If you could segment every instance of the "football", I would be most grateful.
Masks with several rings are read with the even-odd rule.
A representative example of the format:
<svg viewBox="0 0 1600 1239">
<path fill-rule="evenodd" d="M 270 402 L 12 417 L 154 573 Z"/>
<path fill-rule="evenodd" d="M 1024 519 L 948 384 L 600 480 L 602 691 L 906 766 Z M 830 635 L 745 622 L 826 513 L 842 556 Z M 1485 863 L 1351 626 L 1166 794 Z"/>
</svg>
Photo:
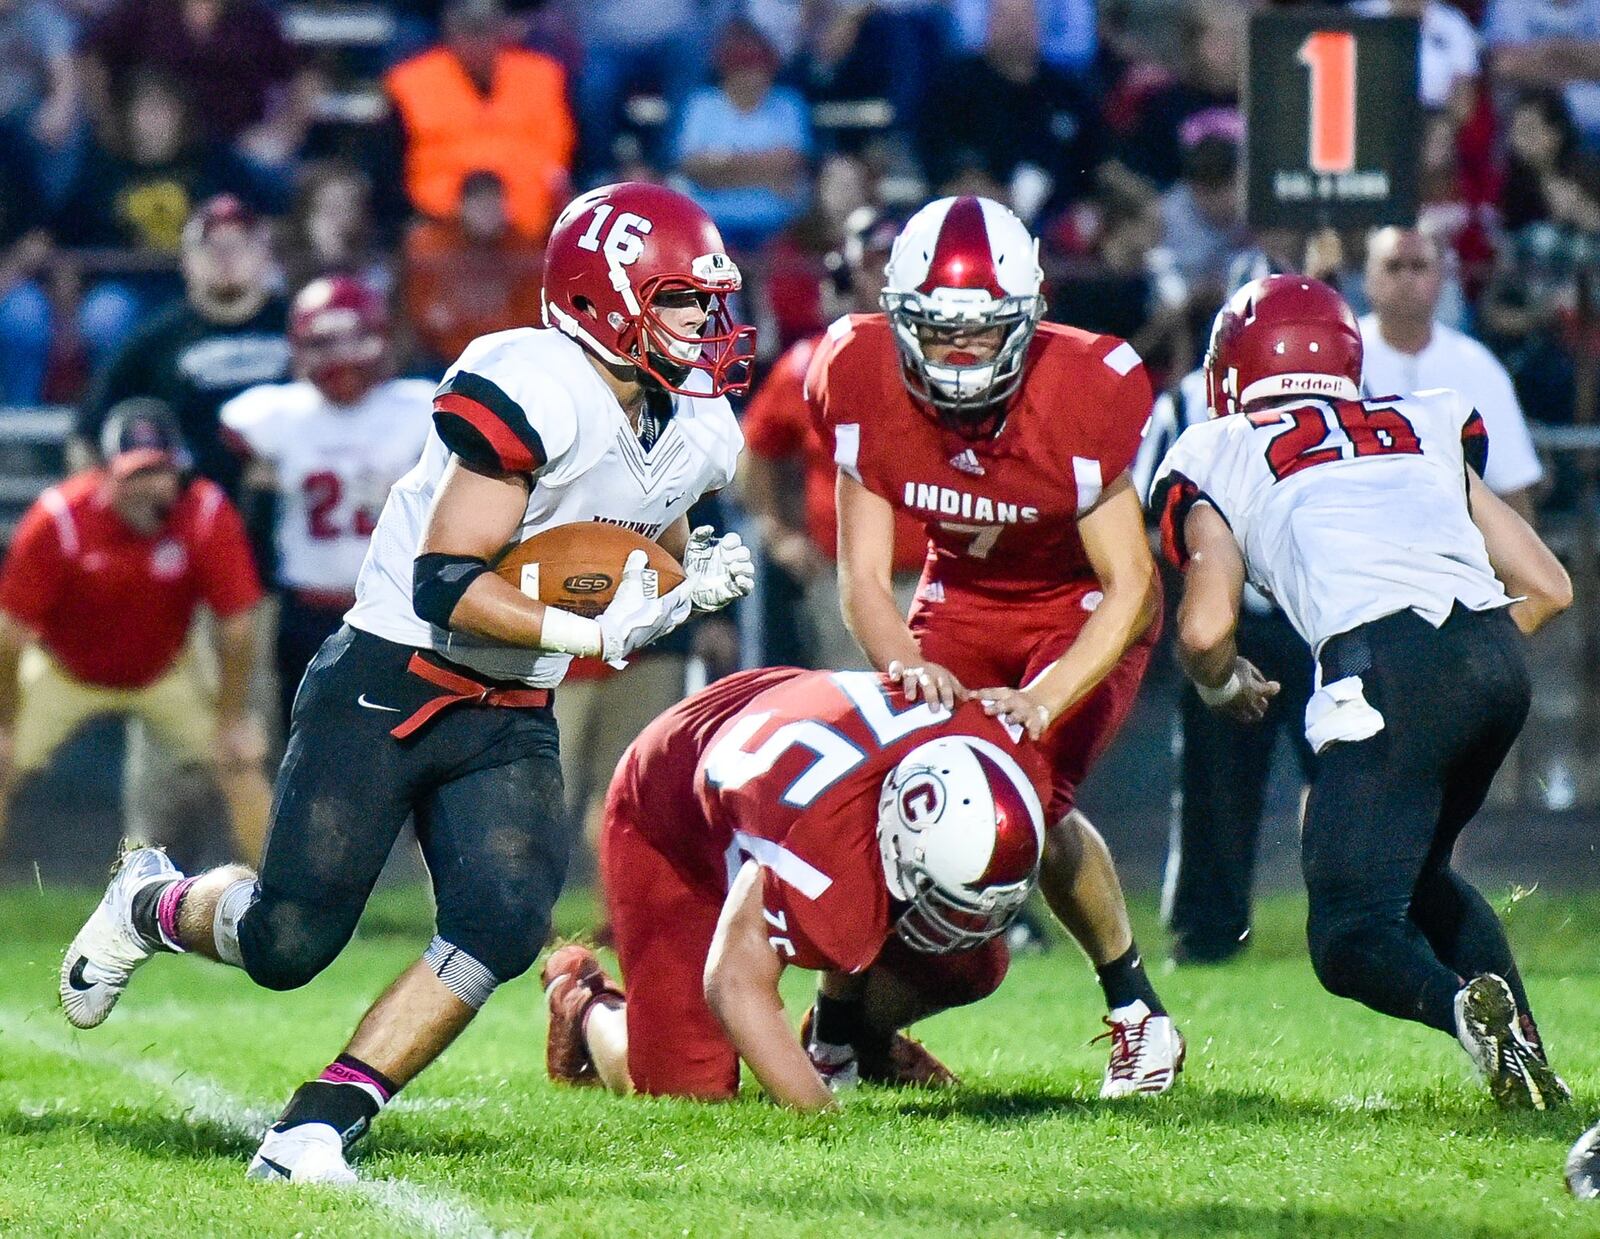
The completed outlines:
<svg viewBox="0 0 1600 1239">
<path fill-rule="evenodd" d="M 666 593 L 686 579 L 682 566 L 658 544 L 628 529 L 600 522 L 566 524 L 539 532 L 508 549 L 493 566 L 497 574 L 529 596 L 550 605 L 588 617 L 599 615 L 612 601 L 629 553 L 636 549 L 645 551 L 649 558 L 647 577 L 653 572 L 657 593 Z"/>
</svg>

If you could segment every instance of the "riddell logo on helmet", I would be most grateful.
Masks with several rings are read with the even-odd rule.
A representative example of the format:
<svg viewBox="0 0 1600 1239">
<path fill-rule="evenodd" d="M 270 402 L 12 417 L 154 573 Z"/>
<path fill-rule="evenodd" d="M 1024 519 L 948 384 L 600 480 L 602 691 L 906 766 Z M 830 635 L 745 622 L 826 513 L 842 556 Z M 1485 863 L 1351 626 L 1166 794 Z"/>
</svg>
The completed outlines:
<svg viewBox="0 0 1600 1239">
<path fill-rule="evenodd" d="M 1287 391 L 1292 388 L 1295 394 L 1309 392 L 1327 392 L 1333 394 L 1340 392 L 1347 381 L 1337 376 L 1322 376 L 1299 373 L 1295 374 L 1279 376 L 1278 381 L 1280 390 Z"/>
</svg>

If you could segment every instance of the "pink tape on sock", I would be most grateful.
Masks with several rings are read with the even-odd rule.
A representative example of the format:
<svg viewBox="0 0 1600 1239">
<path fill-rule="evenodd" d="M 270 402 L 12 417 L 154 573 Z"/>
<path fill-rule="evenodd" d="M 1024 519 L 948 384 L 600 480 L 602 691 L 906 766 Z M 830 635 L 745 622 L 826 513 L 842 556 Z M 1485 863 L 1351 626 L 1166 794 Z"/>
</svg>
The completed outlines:
<svg viewBox="0 0 1600 1239">
<path fill-rule="evenodd" d="M 158 925 L 163 937 L 171 944 L 182 947 L 178 935 L 177 921 L 182 900 L 197 879 L 196 877 L 186 877 L 171 883 L 159 896 L 156 910 Z"/>
<path fill-rule="evenodd" d="M 382 1083 L 370 1075 L 340 1062 L 334 1062 L 324 1069 L 317 1079 L 322 1081 L 347 1084 L 354 1084 L 375 1091 L 384 1103 L 391 1099 L 391 1093 Z"/>
</svg>

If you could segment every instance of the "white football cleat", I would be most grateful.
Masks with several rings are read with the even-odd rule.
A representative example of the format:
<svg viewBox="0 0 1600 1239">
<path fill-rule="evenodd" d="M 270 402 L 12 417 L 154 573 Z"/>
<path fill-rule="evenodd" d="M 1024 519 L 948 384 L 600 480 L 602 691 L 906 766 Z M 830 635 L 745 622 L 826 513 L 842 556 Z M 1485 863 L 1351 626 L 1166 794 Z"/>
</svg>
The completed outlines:
<svg viewBox="0 0 1600 1239">
<path fill-rule="evenodd" d="M 810 1040 L 807 1044 L 806 1050 L 812 1065 L 830 1091 L 836 1095 L 854 1090 L 860 1083 L 858 1059 L 854 1050 L 847 1046 L 835 1046 Z"/>
<path fill-rule="evenodd" d="M 83 1030 L 103 1023 L 122 994 L 134 970 L 157 952 L 132 925 L 133 896 L 148 886 L 183 877 L 161 849 L 146 847 L 129 851 L 120 862 L 99 904 L 75 937 L 62 962 L 59 981 L 60 1002 L 70 1023 Z"/>
<path fill-rule="evenodd" d="M 1182 1068 L 1186 1050 L 1185 1042 L 1170 1017 L 1154 1014 L 1144 1002 L 1137 1001 L 1114 1010 L 1104 1019 L 1109 1031 L 1096 1040 L 1111 1039 L 1111 1055 L 1100 1093 L 1101 1099 L 1117 1099 L 1131 1096 L 1162 1094 L 1173 1087 Z"/>
<path fill-rule="evenodd" d="M 1506 982 L 1496 974 L 1486 973 L 1473 978 L 1455 994 L 1454 1010 L 1458 1039 L 1485 1080 L 1494 1099 L 1503 1108 L 1544 1110 L 1570 1102 L 1571 1090 L 1550 1067 L 1541 1052 L 1527 1040 L 1520 1024 L 1515 1000 Z"/>
<path fill-rule="evenodd" d="M 283 1131 L 269 1130 L 247 1169 L 246 1178 L 252 1181 L 350 1186 L 359 1180 L 345 1159 L 342 1139 L 333 1126 L 323 1123 L 302 1123 Z"/>
<path fill-rule="evenodd" d="M 1570 1152 L 1565 1167 L 1566 1181 L 1573 1195 L 1580 1200 L 1600 1200 L 1600 1122 L 1580 1136 Z"/>
</svg>

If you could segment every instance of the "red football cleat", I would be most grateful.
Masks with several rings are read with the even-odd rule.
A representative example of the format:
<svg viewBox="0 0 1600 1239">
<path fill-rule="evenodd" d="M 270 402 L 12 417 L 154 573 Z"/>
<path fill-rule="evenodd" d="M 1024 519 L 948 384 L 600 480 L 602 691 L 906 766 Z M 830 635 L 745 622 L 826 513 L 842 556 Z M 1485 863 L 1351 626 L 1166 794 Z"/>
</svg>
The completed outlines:
<svg viewBox="0 0 1600 1239">
<path fill-rule="evenodd" d="M 884 1047 L 858 1049 L 860 1078 L 865 1081 L 896 1086 L 939 1088 L 960 1084 L 958 1077 L 938 1060 L 923 1044 L 903 1033 L 896 1032 Z"/>
<path fill-rule="evenodd" d="M 547 1040 L 547 1072 L 553 1081 L 576 1086 L 591 1086 L 600 1083 L 584 1037 L 585 1018 L 596 1001 L 615 1006 L 625 1002 L 624 993 L 605 973 L 592 951 L 576 942 L 558 947 L 548 956 L 541 971 L 549 1013 Z"/>
</svg>

